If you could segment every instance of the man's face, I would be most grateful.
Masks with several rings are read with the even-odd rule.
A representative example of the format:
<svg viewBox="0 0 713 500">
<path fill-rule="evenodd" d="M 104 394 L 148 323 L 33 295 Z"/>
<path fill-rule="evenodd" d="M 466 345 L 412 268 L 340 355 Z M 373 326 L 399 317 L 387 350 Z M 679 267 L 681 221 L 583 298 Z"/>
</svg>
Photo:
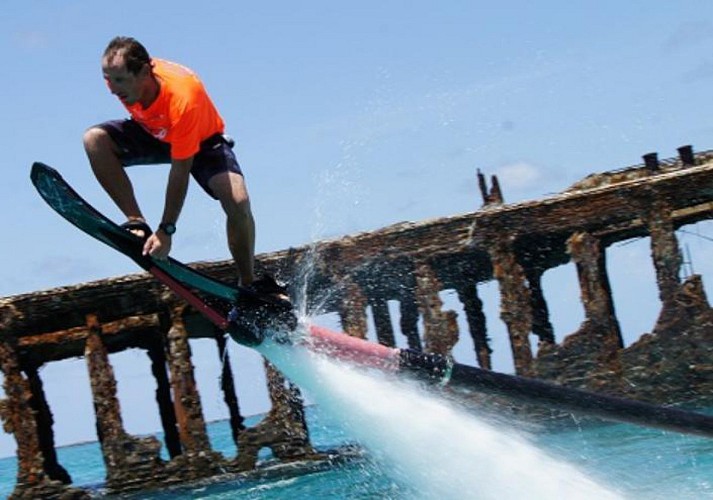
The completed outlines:
<svg viewBox="0 0 713 500">
<path fill-rule="evenodd" d="M 111 93 L 115 95 L 126 105 L 132 105 L 139 101 L 143 94 L 150 74 L 150 68 L 146 64 L 136 75 L 127 70 L 124 60 L 123 54 L 120 52 L 102 60 L 102 66 L 103 74 Z"/>
</svg>

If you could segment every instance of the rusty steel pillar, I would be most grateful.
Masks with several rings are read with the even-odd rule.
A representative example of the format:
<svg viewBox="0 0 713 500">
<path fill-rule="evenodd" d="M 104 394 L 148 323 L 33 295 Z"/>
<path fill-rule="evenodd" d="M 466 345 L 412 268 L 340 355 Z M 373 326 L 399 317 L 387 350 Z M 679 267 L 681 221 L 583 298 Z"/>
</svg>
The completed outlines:
<svg viewBox="0 0 713 500">
<path fill-rule="evenodd" d="M 108 353 L 100 338 L 101 328 L 95 316 L 89 316 L 87 320 L 89 331 L 85 346 L 85 358 L 88 369 L 96 418 L 96 427 L 98 436 L 107 470 L 108 482 L 116 475 L 116 467 L 120 465 L 122 461 L 120 456 L 115 455 L 122 442 L 130 439 L 124 430 L 117 393 L 116 381 L 108 357 Z"/>
<path fill-rule="evenodd" d="M 524 268 L 525 273 L 531 294 L 532 306 L 531 304 L 532 314 L 532 332 L 539 337 L 539 343 L 554 344 L 555 342 L 554 329 L 549 318 L 549 309 L 542 288 L 542 270 L 530 268 Z"/>
<path fill-rule="evenodd" d="M 123 426 L 119 401 L 117 397 L 117 386 L 113 369 L 110 363 L 107 350 L 101 338 L 101 327 L 95 315 L 87 315 L 87 324 L 89 331 L 86 341 L 84 353 L 88 368 L 96 419 L 96 428 L 106 468 L 107 486 L 110 490 L 123 491 L 138 489 L 166 477 L 164 465 L 160 458 L 160 442 L 154 437 L 136 438 L 128 434 Z"/>
<path fill-rule="evenodd" d="M 451 311 L 444 312 L 442 309 L 443 305 L 439 295 L 442 286 L 434 270 L 427 264 L 423 263 L 416 266 L 415 272 L 416 278 L 416 294 L 421 314 L 424 320 L 424 340 L 426 352 L 444 355 L 450 355 L 452 349 L 458 339 L 458 330 L 455 312 Z"/>
<path fill-rule="evenodd" d="M 669 329 L 667 325 L 676 324 L 682 319 L 690 315 L 689 303 L 691 294 L 695 287 L 686 286 L 690 279 L 685 283 L 681 282 L 679 275 L 683 262 L 682 254 L 676 237 L 671 208 L 665 200 L 655 199 L 649 203 L 645 205 L 643 218 L 648 228 L 651 241 L 651 252 L 656 274 L 656 278 L 662 307 L 654 328 L 656 332 Z M 704 295 L 699 295 L 698 301 L 702 300 L 706 303 Z"/>
<path fill-rule="evenodd" d="M 239 453 L 234 462 L 239 471 L 247 471 L 256 468 L 259 450 L 264 447 L 269 447 L 277 458 L 284 461 L 290 461 L 320 458 L 319 454 L 314 450 L 310 442 L 305 416 L 303 401 L 298 387 L 285 379 L 268 361 L 264 361 L 270 399 L 272 404 L 269 414 L 256 426 L 245 430 L 239 435 Z"/>
<path fill-rule="evenodd" d="M 400 299 L 400 326 L 402 334 L 406 337 L 409 348 L 421 352 L 423 349 L 418 329 L 419 314 L 417 301 L 413 295 L 404 296 L 402 295 Z"/>
<path fill-rule="evenodd" d="M 596 334 L 601 336 L 604 340 L 604 346 L 612 353 L 623 347 L 623 341 L 618 321 L 615 312 L 611 288 L 606 269 L 606 256 L 601 247 L 600 241 L 589 233 L 581 232 L 572 235 L 567 242 L 567 250 L 576 266 L 579 279 L 582 302 L 584 307 L 586 321 L 592 325 Z"/>
<path fill-rule="evenodd" d="M 532 302 L 531 293 L 528 287 L 524 270 L 517 260 L 510 236 L 494 233 L 487 240 L 487 249 L 492 262 L 494 278 L 498 280 L 501 299 L 500 304 L 500 316 L 506 325 L 509 334 L 516 373 L 522 377 L 531 374 L 533 356 L 531 346 L 528 337 L 532 329 Z"/>
<path fill-rule="evenodd" d="M 240 412 L 239 404 L 234 382 L 230 359 L 227 349 L 227 344 L 225 332 L 215 328 L 215 337 L 218 348 L 219 358 L 221 365 L 221 388 L 223 392 L 224 401 L 229 411 L 229 419 L 232 437 L 237 448 L 238 445 L 238 439 L 241 431 L 245 430 L 244 419 Z"/>
<path fill-rule="evenodd" d="M 155 398 L 159 409 L 160 418 L 164 434 L 164 442 L 170 458 L 174 458 L 182 453 L 180 438 L 177 427 L 177 421 L 173 401 L 171 395 L 171 388 L 166 363 L 166 352 L 162 337 L 156 334 L 155 341 L 151 342 L 148 348 L 147 353 L 151 363 L 151 370 L 157 385 L 155 394 Z"/>
<path fill-rule="evenodd" d="M 65 484 L 72 484 L 72 479 L 63 466 L 59 463 L 55 447 L 53 426 L 54 422 L 53 416 L 45 395 L 42 379 L 40 378 L 37 366 L 33 365 L 25 368 L 25 370 L 32 394 L 30 405 L 35 413 L 38 429 L 37 429 L 40 446 L 42 450 L 44 469 L 50 479 L 57 480 Z"/>
<path fill-rule="evenodd" d="M 487 333 L 486 317 L 483 311 L 483 304 L 479 297 L 476 285 L 462 283 L 457 286 L 456 290 L 460 301 L 463 306 L 471 337 L 473 341 L 475 353 L 479 367 L 488 370 L 492 369 L 491 358 L 492 350 L 489 345 L 489 340 Z"/>
<path fill-rule="evenodd" d="M 656 277 L 659 290 L 659 296 L 665 307 L 671 305 L 675 302 L 675 296 L 681 284 L 679 274 L 683 261 L 671 216 L 671 209 L 663 200 L 654 200 L 648 207 L 645 217 L 651 239 L 651 250 L 656 272 Z"/>
<path fill-rule="evenodd" d="M 9 343 L 0 342 L 0 366 L 4 379 L 3 387 L 6 397 L 0 401 L 0 413 L 5 431 L 13 434 L 17 444 L 17 471 L 15 488 L 9 496 L 9 500 L 37 498 L 58 498 L 87 499 L 91 498 L 88 492 L 64 484 L 60 481 L 51 480 L 45 471 L 34 412 L 30 404 L 32 393 L 29 382 L 22 374 L 16 352 Z"/>
<path fill-rule="evenodd" d="M 393 327 L 387 301 L 380 297 L 375 297 L 369 300 L 371 305 L 374 321 L 377 339 L 380 344 L 390 347 L 395 347 L 395 340 Z"/>
<path fill-rule="evenodd" d="M 184 325 L 183 316 L 187 306 L 182 304 L 174 307 L 171 311 L 170 318 L 171 324 L 167 334 L 167 356 L 174 404 L 183 453 L 174 459 L 184 464 L 186 477 L 195 478 L 206 477 L 220 471 L 223 460 L 222 454 L 212 451 L 203 414 L 200 397 L 195 380 L 190 348 L 187 332 Z"/>
<path fill-rule="evenodd" d="M 566 249 L 576 266 L 580 287 L 581 299 L 585 312 L 585 319 L 577 331 L 571 334 L 559 345 L 545 344 L 540 346 L 536 366 L 536 375 L 541 378 L 555 381 L 560 384 L 586 390 L 617 392 L 622 390 L 622 379 L 623 367 L 621 357 L 623 343 L 618 321 L 615 314 L 612 294 L 606 270 L 606 258 L 600 240 L 585 231 L 571 234 L 566 243 Z"/>
<path fill-rule="evenodd" d="M 343 292 L 343 297 L 338 312 L 340 317 L 343 330 L 349 335 L 364 339 L 366 338 L 368 329 L 366 308 L 368 303 L 367 298 L 359 285 L 345 276 L 341 281 L 344 283 Z"/>
</svg>

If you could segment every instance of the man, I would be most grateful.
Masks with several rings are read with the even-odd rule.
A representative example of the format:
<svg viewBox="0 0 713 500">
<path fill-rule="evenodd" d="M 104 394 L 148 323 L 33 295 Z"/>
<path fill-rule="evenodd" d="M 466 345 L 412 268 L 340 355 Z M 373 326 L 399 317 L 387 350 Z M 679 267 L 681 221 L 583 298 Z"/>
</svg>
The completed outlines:
<svg viewBox="0 0 713 500">
<path fill-rule="evenodd" d="M 196 74 L 186 67 L 167 61 L 150 57 L 143 45 L 131 37 L 115 37 L 108 45 L 102 57 L 102 71 L 109 90 L 116 95 L 130 114 L 130 119 L 108 121 L 89 128 L 84 134 L 84 146 L 94 173 L 101 185 L 128 219 L 124 227 L 145 239 L 143 253 L 159 259 L 167 258 L 187 191 L 190 174 L 210 196 L 220 201 L 227 218 L 226 224 L 229 249 L 236 263 L 241 284 L 266 293 L 285 293 L 268 277 L 256 281 L 254 275 L 254 256 L 255 226 L 244 178 L 232 148 L 232 141 L 224 135 L 224 123 Z M 123 167 L 132 165 L 170 163 L 163 215 L 156 232 L 151 233 L 136 200 L 131 182 Z"/>
</svg>

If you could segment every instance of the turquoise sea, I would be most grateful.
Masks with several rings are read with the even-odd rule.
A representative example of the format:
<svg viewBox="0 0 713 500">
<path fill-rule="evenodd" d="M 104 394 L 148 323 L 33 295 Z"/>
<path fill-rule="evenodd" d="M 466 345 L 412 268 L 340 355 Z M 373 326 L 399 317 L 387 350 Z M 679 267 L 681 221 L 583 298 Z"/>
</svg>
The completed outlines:
<svg viewBox="0 0 713 500">
<path fill-rule="evenodd" d="M 266 347 L 265 353 L 290 377 L 306 388 L 315 404 L 306 409 L 312 442 L 319 449 L 333 449 L 351 443 L 365 451 L 346 463 L 319 468 L 271 466 L 269 452 L 262 454 L 264 475 L 250 479 L 240 476 L 215 484 L 204 483 L 163 491 L 138 493 L 128 498 L 278 499 L 319 498 L 371 499 L 456 498 L 488 499 L 587 498 L 697 499 L 713 498 L 713 440 L 624 424 L 586 425 L 572 418 L 571 424 L 557 431 L 522 426 L 481 414 L 478 408 L 470 408 L 448 401 L 413 382 L 387 378 L 384 374 L 366 372 L 302 353 L 285 357 L 278 347 Z M 89 486 L 100 496 L 104 467 L 97 442 L 58 448 L 59 459 L 78 485 Z M 231 458 L 236 452 L 226 420 L 208 424 L 213 448 Z M 12 491 L 16 469 L 15 458 L 0 459 L 0 493 L 4 498 Z M 248 425 L 255 425 L 262 416 L 249 418 Z"/>
</svg>

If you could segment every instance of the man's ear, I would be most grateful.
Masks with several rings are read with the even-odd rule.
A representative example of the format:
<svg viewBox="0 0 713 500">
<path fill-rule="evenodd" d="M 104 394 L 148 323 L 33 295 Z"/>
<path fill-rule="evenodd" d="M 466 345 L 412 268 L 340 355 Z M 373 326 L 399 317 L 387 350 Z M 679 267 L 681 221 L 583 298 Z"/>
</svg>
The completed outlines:
<svg viewBox="0 0 713 500">
<path fill-rule="evenodd" d="M 140 70 L 138 74 L 138 76 L 142 78 L 148 77 L 152 74 L 151 73 L 152 68 L 150 63 L 145 63 Z"/>
</svg>

